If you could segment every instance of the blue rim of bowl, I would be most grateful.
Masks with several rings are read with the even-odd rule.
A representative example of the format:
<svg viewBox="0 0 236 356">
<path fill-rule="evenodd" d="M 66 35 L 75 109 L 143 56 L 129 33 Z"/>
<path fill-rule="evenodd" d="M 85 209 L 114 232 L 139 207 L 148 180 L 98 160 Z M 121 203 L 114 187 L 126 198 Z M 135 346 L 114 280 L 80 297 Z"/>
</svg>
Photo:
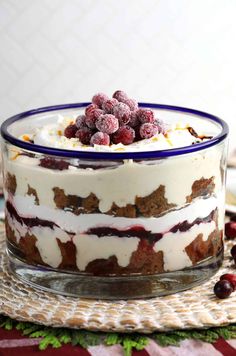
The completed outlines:
<svg viewBox="0 0 236 356">
<path fill-rule="evenodd" d="M 55 111 L 84 108 L 91 103 L 89 102 L 84 102 L 80 103 L 77 103 L 49 106 L 27 111 L 13 116 L 4 121 L 1 127 L 1 136 L 8 142 L 20 148 L 33 152 L 49 155 L 68 158 L 91 159 L 114 160 L 133 159 L 137 160 L 139 159 L 162 158 L 181 155 L 198 151 L 211 147 L 226 139 L 229 132 L 228 124 L 223 120 L 211 114 L 197 110 L 184 107 L 161 104 L 147 103 L 139 103 L 139 107 L 180 112 L 186 114 L 190 114 L 207 119 L 221 126 L 221 132 L 216 136 L 204 142 L 188 146 L 166 150 L 123 152 L 105 152 L 68 150 L 48 147 L 34 144 L 20 140 L 15 137 L 8 132 L 8 127 L 18 120 L 39 114 Z"/>
</svg>

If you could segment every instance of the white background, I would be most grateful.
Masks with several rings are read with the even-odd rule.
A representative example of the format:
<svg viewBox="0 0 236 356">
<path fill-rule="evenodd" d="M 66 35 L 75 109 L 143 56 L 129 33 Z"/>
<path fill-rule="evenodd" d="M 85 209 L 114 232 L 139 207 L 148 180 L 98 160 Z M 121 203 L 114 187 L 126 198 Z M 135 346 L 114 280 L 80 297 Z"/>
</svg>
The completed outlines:
<svg viewBox="0 0 236 356">
<path fill-rule="evenodd" d="M 182 105 L 207 111 L 220 116 L 230 123 L 232 133 L 236 127 L 236 0 L 0 0 L 0 121 L 11 115 L 27 109 L 53 104 L 89 100 L 96 91 L 104 91 L 109 94 L 118 89 L 124 89 L 131 96 L 144 101 Z"/>
</svg>

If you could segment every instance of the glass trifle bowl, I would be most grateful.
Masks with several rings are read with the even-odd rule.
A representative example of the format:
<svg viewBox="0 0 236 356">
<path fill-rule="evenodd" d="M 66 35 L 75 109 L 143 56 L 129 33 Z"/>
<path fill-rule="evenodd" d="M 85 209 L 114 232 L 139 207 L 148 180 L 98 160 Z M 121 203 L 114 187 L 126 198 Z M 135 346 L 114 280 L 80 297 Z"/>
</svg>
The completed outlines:
<svg viewBox="0 0 236 356">
<path fill-rule="evenodd" d="M 226 158 L 228 127 L 224 121 L 212 115 L 192 109 L 156 104 L 138 104 L 142 108 L 151 108 L 159 118 L 164 120 L 171 126 L 175 125 L 175 137 L 169 133 L 152 138 L 151 144 L 146 145 L 141 141 L 132 145 L 111 147 L 77 147 L 72 143 L 65 147 L 49 145 L 55 137 L 41 129 L 65 120 L 74 120 L 89 103 L 79 103 L 42 108 L 17 115 L 5 121 L 1 127 L 5 202 L 6 206 L 6 225 L 7 251 L 10 270 L 22 280 L 34 287 L 65 295 L 108 299 L 152 297 L 164 295 L 188 289 L 210 278 L 220 267 L 223 257 L 224 200 Z M 40 139 L 32 140 L 31 132 L 39 132 Z M 205 133 L 201 137 L 195 133 L 200 131 Z"/>
</svg>

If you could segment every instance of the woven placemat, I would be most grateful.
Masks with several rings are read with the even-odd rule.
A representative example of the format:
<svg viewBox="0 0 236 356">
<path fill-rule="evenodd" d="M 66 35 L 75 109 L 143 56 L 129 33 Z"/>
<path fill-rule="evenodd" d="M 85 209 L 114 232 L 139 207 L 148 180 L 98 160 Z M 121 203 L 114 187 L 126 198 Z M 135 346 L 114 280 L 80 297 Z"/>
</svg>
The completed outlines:
<svg viewBox="0 0 236 356">
<path fill-rule="evenodd" d="M 235 272 L 235 268 L 229 256 L 229 251 L 233 243 L 227 241 L 224 265 L 220 270 L 211 280 L 200 286 L 187 291 L 168 296 L 141 300 L 120 301 L 94 300 L 60 296 L 30 288 L 16 278 L 8 271 L 5 250 L 5 236 L 2 223 L 0 226 L 0 312 L 14 319 L 26 321 L 59 327 L 80 328 L 97 331 L 106 331 L 129 332 L 134 331 L 148 333 L 155 331 L 166 331 L 176 329 L 201 328 L 225 325 L 236 321 L 236 293 L 227 299 L 221 300 L 215 298 L 212 289 L 221 274 L 228 272 Z"/>
</svg>

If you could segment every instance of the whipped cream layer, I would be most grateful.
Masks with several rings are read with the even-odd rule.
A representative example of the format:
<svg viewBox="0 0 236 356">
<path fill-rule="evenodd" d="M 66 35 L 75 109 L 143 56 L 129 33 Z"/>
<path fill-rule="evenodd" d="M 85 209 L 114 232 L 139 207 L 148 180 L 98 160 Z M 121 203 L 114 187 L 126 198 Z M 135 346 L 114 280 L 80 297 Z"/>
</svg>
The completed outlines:
<svg viewBox="0 0 236 356">
<path fill-rule="evenodd" d="M 55 118 L 53 123 L 46 124 L 41 127 L 34 128 L 33 132 L 25 133 L 19 138 L 26 141 L 32 140 L 37 145 L 62 149 L 89 151 L 112 152 L 127 152 L 150 151 L 169 149 L 192 145 L 203 141 L 202 139 L 192 135 L 189 130 L 190 124 L 177 123 L 170 125 L 166 125 L 167 131 L 165 135 L 161 133 L 155 135 L 149 139 L 143 139 L 128 145 L 118 144 L 111 144 L 110 146 L 100 145 L 88 146 L 81 143 L 78 138 L 67 139 L 63 134 L 65 129 L 70 123 L 74 123 L 74 117 L 65 117 L 61 115 L 55 116 Z M 198 134 L 204 136 L 204 132 L 198 132 Z"/>
<path fill-rule="evenodd" d="M 77 222 L 71 213 L 62 212 L 54 222 L 60 225 L 52 228 L 45 226 L 29 226 L 19 222 L 7 212 L 6 216 L 9 224 L 13 230 L 18 244 L 21 238 L 28 234 L 37 237 L 36 246 L 44 263 L 56 269 L 62 263 L 62 255 L 58 244 L 58 240 L 64 243 L 70 241 L 75 245 L 76 251 L 76 263 L 77 267 L 80 271 L 84 271 L 89 263 L 98 259 L 107 259 L 112 256 L 116 256 L 117 260 L 119 266 L 124 267 L 128 266 L 132 255 L 138 248 L 140 239 L 137 237 L 123 236 L 122 238 L 118 236 L 98 236 L 94 234 L 85 234 L 89 229 L 109 226 L 118 230 L 124 230 L 139 226 L 145 228 L 146 231 L 163 234 L 162 238 L 154 244 L 153 249 L 156 253 L 160 251 L 163 253 L 165 271 L 172 271 L 191 266 L 192 262 L 185 249 L 189 246 L 200 233 L 203 241 L 207 240 L 210 234 L 214 232 L 217 226 L 215 221 L 206 222 L 194 224 L 186 231 L 171 232 L 171 228 L 177 224 L 185 221 L 191 225 L 196 219 L 203 219 L 216 209 L 219 203 L 219 199 L 212 197 L 205 199 L 198 199 L 180 210 L 174 211 L 164 216 L 157 218 L 143 218 L 135 219 L 107 216 L 104 214 L 91 214 L 87 216 L 79 216 Z M 27 205 L 27 199 L 23 202 L 16 196 L 12 202 L 17 210 L 21 207 L 21 217 L 45 219 L 49 220 L 52 214 L 47 208 L 44 212 L 40 207 Z M 69 231 L 73 230 L 73 234 L 67 232 L 62 228 L 68 228 L 71 223 Z"/>
<path fill-rule="evenodd" d="M 221 163 L 222 150 L 221 145 L 197 152 L 176 157 L 151 161 L 135 162 L 132 160 L 127 160 L 121 163 L 114 168 L 89 169 L 83 169 L 71 166 L 66 170 L 60 171 L 39 167 L 39 159 L 18 155 L 6 160 L 5 165 L 5 170 L 16 177 L 16 190 L 15 194 L 21 196 L 26 196 L 29 186 L 36 190 L 40 205 L 56 208 L 54 196 L 53 188 L 57 187 L 64 190 L 65 194 L 70 195 L 75 195 L 83 198 L 87 197 L 91 193 L 95 194 L 99 201 L 99 210 L 105 213 L 112 207 L 113 202 L 119 207 L 123 207 L 129 204 L 135 204 L 135 197 L 145 197 L 151 194 L 162 184 L 165 188 L 165 196 L 168 202 L 178 206 L 182 206 L 186 204 L 186 197 L 191 195 L 193 182 L 202 178 L 209 179 L 213 177 L 215 186 L 214 191 L 216 195 L 222 190 L 222 181 L 220 165 Z"/>
<path fill-rule="evenodd" d="M 115 217 L 111 215 L 101 214 L 84 214 L 76 215 L 70 212 L 39 205 L 35 205 L 34 197 L 30 196 L 24 197 L 18 196 L 14 196 L 11 200 L 10 196 L 9 199 L 16 210 L 21 217 L 32 218 L 37 218 L 41 220 L 46 220 L 52 222 L 63 230 L 72 233 L 85 233 L 89 230 L 94 228 L 107 227 L 120 230 L 129 230 L 133 225 L 141 227 L 152 233 L 162 233 L 169 230 L 180 222 L 187 220 L 190 225 L 192 223 L 198 218 L 202 219 L 207 216 L 218 207 L 222 206 L 222 196 L 217 197 L 213 196 L 206 199 L 202 198 L 195 199 L 192 203 L 185 206 L 180 209 L 174 210 L 160 217 L 142 218 Z M 219 208 L 220 214 L 222 210 Z M 220 230 L 223 226 L 219 226 Z"/>
</svg>

